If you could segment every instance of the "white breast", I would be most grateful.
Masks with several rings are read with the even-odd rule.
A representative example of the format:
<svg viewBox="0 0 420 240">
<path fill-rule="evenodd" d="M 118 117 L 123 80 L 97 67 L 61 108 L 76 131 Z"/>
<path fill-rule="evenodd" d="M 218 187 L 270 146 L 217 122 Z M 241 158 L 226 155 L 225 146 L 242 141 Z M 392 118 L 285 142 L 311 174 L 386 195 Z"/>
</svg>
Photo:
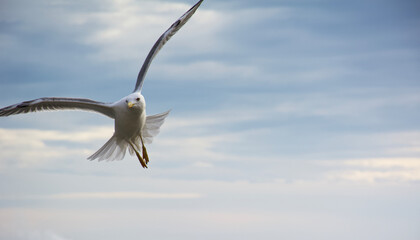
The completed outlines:
<svg viewBox="0 0 420 240">
<path fill-rule="evenodd" d="M 146 113 L 145 109 L 135 108 L 129 108 L 124 104 L 114 107 L 116 115 L 115 120 L 115 133 L 116 137 L 124 139 L 130 139 L 135 137 L 139 135 L 145 124 L 146 118 Z"/>
</svg>

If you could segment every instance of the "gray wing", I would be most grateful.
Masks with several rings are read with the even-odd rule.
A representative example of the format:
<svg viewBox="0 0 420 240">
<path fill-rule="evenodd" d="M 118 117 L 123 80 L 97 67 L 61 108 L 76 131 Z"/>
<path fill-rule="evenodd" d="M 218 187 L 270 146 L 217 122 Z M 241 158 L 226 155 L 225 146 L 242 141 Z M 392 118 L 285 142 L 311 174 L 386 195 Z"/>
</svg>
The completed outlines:
<svg viewBox="0 0 420 240">
<path fill-rule="evenodd" d="M 33 100 L 23 102 L 16 104 L 0 109 L 0 117 L 31 112 L 46 110 L 54 110 L 77 109 L 89 111 L 94 111 L 105 115 L 111 118 L 115 118 L 114 116 L 114 112 L 110 104 L 94 101 L 89 99 L 71 98 L 41 98 Z"/>
<path fill-rule="evenodd" d="M 168 30 L 163 33 L 154 45 L 150 51 L 144 62 L 142 67 L 138 75 L 137 81 L 133 92 L 140 92 L 143 84 L 144 78 L 149 67 L 153 59 L 168 40 L 186 23 L 195 12 L 202 2 L 204 0 L 201 0 L 198 2 L 178 19 L 177 21 L 170 26 Z"/>
</svg>

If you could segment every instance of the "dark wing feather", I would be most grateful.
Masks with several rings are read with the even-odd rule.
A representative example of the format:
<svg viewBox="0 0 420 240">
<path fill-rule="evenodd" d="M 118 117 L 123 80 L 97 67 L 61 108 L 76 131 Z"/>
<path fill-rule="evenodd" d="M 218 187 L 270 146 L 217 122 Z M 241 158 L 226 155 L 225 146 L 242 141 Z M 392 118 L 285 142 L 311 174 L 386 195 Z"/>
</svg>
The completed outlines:
<svg viewBox="0 0 420 240">
<path fill-rule="evenodd" d="M 90 111 L 94 111 L 105 115 L 109 117 L 114 118 L 114 113 L 110 104 L 94 101 L 89 99 L 71 98 L 41 98 L 20 103 L 16 104 L 0 109 L 0 117 L 31 112 L 41 111 L 46 110 L 56 110 L 77 109 Z"/>
<path fill-rule="evenodd" d="M 154 45 L 146 58 L 138 75 L 137 81 L 135 87 L 134 92 L 140 92 L 143 84 L 144 78 L 149 67 L 153 59 L 168 40 L 186 23 L 195 12 L 202 2 L 204 0 L 201 0 L 198 2 L 178 19 L 177 21 L 170 26 L 168 30 L 163 33 Z"/>
</svg>

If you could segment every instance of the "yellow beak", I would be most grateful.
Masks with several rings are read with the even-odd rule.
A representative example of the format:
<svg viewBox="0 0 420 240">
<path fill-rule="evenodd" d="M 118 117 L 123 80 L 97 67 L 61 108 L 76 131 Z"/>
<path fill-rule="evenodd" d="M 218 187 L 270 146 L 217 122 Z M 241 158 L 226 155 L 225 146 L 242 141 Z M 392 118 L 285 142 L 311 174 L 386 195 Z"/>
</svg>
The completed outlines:
<svg viewBox="0 0 420 240">
<path fill-rule="evenodd" d="M 130 102 L 127 103 L 127 104 L 129 108 L 132 108 L 134 105 L 134 103 Z"/>
</svg>

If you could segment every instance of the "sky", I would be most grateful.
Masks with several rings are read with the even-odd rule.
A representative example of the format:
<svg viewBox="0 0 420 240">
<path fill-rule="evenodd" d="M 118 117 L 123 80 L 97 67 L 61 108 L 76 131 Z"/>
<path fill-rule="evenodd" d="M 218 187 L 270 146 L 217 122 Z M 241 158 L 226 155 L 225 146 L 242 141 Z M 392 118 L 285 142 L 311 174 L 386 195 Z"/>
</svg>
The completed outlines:
<svg viewBox="0 0 420 240">
<path fill-rule="evenodd" d="M 121 161 L 100 162 L 85 160 L 113 135 L 113 120 L 90 112 L 68 111 L 33 113 L 0 118 L 0 239 L 20 240 L 149 239 L 277 239 L 395 239 L 416 240 L 420 238 L 420 84 L 420 2 L 408 0 L 364 0 L 344 1 L 322 0 L 205 0 L 194 16 L 164 47 L 154 60 L 144 82 L 142 93 L 146 99 L 148 115 L 172 110 L 159 134 L 147 148 L 151 161 L 148 169 L 143 169 L 136 158 L 128 155 Z M 132 92 L 141 64 L 155 41 L 172 23 L 196 2 L 188 0 L 153 1 L 149 0 L 0 0 L 0 107 L 41 97 L 80 97 L 111 103 Z"/>
</svg>

